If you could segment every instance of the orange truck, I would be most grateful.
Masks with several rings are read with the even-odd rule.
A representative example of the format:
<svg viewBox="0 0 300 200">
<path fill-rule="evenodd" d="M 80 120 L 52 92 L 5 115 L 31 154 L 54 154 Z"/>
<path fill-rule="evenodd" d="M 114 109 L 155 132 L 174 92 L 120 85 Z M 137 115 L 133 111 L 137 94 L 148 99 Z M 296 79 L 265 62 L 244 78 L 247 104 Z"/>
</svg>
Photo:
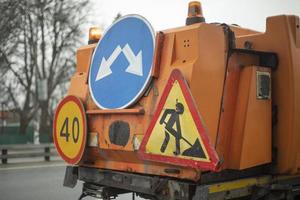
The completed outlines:
<svg viewBox="0 0 300 200">
<path fill-rule="evenodd" d="M 79 180 L 84 182 L 81 198 L 88 196 L 110 199 L 124 193 L 132 192 L 144 198 L 155 199 L 294 199 L 300 198 L 300 29 L 300 21 L 298 16 L 281 15 L 266 18 L 266 32 L 260 32 L 233 25 L 218 23 L 206 23 L 199 2 L 190 2 L 185 26 L 161 31 L 155 33 L 147 20 L 137 15 L 124 16 L 118 20 L 101 35 L 97 28 L 90 29 L 89 44 L 77 49 L 77 70 L 72 76 L 67 96 L 57 106 L 53 126 L 53 137 L 58 153 L 69 165 L 66 169 L 64 185 L 73 188 Z"/>
</svg>

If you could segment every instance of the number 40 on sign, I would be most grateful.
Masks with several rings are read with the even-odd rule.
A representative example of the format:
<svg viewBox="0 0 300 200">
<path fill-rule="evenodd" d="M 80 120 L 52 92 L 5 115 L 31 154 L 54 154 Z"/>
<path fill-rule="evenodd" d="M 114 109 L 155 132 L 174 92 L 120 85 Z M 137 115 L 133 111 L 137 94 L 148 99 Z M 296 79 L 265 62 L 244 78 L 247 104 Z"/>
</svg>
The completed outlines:
<svg viewBox="0 0 300 200">
<path fill-rule="evenodd" d="M 67 96 L 60 102 L 56 110 L 55 115 L 53 127 L 53 134 L 54 142 L 58 151 L 60 155 L 67 163 L 72 164 L 78 164 L 82 157 L 86 141 L 86 117 L 85 113 L 84 108 L 79 98 L 72 96 Z"/>
</svg>

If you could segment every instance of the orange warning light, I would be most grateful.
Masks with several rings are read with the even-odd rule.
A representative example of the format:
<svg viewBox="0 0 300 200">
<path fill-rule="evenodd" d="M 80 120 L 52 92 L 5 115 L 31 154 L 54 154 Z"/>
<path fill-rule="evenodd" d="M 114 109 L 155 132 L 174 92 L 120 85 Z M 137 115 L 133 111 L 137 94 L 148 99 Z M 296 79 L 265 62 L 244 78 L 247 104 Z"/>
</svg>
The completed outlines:
<svg viewBox="0 0 300 200">
<path fill-rule="evenodd" d="M 201 3 L 197 1 L 193 1 L 189 3 L 188 13 L 188 17 L 193 17 L 197 16 L 201 17 L 202 16 L 202 12 Z"/>
<path fill-rule="evenodd" d="M 102 30 L 98 27 L 91 27 L 89 30 L 89 39 L 88 44 L 97 43 L 100 39 L 102 35 L 101 32 L 102 34 Z"/>
<path fill-rule="evenodd" d="M 200 2 L 196 1 L 193 1 L 189 3 L 188 12 L 188 16 L 186 20 L 186 25 L 190 25 L 196 23 L 205 22 L 205 18 L 203 16 L 202 11 L 202 7 Z"/>
</svg>

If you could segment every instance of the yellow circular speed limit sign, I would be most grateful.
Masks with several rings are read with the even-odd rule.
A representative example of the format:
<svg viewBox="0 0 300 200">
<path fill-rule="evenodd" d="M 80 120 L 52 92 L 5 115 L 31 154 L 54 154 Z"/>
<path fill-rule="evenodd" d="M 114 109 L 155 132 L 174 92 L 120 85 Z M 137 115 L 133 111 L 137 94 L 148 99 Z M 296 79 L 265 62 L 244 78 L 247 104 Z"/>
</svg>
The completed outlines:
<svg viewBox="0 0 300 200">
<path fill-rule="evenodd" d="M 55 113 L 53 128 L 53 136 L 55 145 L 57 150 L 59 154 L 67 163 L 72 164 L 78 164 L 82 157 L 84 150 L 86 142 L 86 117 L 84 108 L 82 103 L 78 97 L 72 96 L 67 96 L 59 103 Z"/>
</svg>

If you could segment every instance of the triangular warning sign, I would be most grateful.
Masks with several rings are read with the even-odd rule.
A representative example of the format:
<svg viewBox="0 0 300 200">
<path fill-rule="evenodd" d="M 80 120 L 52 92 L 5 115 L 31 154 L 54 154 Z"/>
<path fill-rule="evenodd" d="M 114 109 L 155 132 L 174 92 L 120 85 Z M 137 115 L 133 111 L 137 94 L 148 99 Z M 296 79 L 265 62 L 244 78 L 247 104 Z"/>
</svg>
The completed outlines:
<svg viewBox="0 0 300 200">
<path fill-rule="evenodd" d="M 156 111 L 150 124 L 140 146 L 139 153 L 142 159 L 155 161 L 177 165 L 186 166 L 206 170 L 211 170 L 215 171 L 219 160 L 216 152 L 214 148 L 210 143 L 206 132 L 204 128 L 203 123 L 199 114 L 188 86 L 183 76 L 179 70 L 175 68 L 172 72 L 164 90 Z"/>
</svg>

